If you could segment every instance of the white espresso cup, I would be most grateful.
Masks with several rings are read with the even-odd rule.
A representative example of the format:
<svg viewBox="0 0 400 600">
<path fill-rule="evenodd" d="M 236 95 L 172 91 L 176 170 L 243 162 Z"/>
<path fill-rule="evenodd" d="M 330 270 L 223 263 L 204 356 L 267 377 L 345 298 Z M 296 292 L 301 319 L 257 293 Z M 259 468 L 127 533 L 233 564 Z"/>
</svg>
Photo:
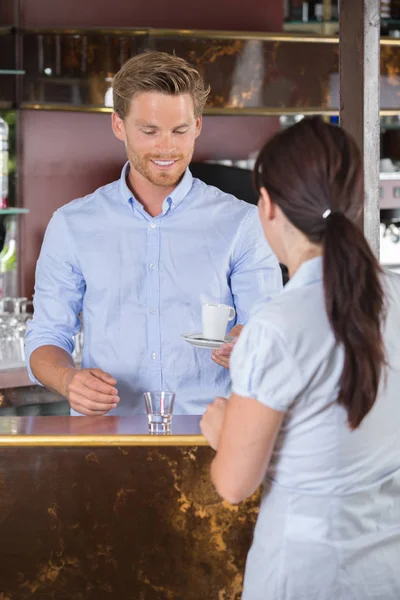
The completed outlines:
<svg viewBox="0 0 400 600">
<path fill-rule="evenodd" d="M 203 338 L 211 340 L 216 340 L 220 341 L 225 339 L 228 322 L 235 318 L 235 309 L 228 305 L 222 304 L 204 303 L 202 306 L 202 334 Z"/>
</svg>

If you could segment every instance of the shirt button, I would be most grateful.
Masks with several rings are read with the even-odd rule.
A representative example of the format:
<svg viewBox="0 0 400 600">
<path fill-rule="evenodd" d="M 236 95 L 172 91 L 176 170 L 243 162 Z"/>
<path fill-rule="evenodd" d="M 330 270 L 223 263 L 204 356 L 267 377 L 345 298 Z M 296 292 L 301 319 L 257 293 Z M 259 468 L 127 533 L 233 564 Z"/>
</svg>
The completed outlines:
<svg viewBox="0 0 400 600">
<path fill-rule="evenodd" d="M 155 265 L 154 264 L 150 264 L 149 266 L 150 270 L 154 270 L 155 269 Z"/>
<path fill-rule="evenodd" d="M 151 356 L 151 357 L 154 361 L 157 357 L 157 355 L 154 351 Z"/>
<path fill-rule="evenodd" d="M 156 228 L 156 225 L 153 221 L 152 223 L 151 221 L 150 226 L 152 229 Z"/>
<path fill-rule="evenodd" d="M 157 311 L 156 308 L 151 308 L 150 311 L 150 313 L 154 315 L 154 313 L 155 315 Z"/>
</svg>

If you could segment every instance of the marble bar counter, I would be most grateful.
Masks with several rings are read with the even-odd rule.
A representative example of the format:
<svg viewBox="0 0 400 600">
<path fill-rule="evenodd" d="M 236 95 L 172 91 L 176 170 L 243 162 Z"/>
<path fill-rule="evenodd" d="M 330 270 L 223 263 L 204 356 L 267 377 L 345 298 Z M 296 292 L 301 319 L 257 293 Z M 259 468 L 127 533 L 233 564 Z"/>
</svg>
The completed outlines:
<svg viewBox="0 0 400 600">
<path fill-rule="evenodd" d="M 241 598 L 243 572 L 258 508 L 258 494 L 239 506 L 232 506 L 219 499 L 210 481 L 209 470 L 214 453 L 201 434 L 199 427 L 200 417 L 174 415 L 170 435 L 149 435 L 146 416 L 126 417 L 0 417 L 0 598 L 10 600 L 38 599 L 75 600 L 237 600 Z"/>
</svg>

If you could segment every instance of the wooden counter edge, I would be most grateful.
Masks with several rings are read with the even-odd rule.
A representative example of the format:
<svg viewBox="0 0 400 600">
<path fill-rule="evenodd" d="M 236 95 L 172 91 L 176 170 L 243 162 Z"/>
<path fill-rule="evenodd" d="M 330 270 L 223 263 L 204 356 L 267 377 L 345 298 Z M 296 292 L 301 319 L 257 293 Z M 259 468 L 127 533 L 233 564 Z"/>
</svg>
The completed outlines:
<svg viewBox="0 0 400 600">
<path fill-rule="evenodd" d="M 96 435 L 29 435 L 17 434 L 15 435 L 0 435 L 0 447 L 30 447 L 34 446 L 72 447 L 113 447 L 136 446 L 208 446 L 206 439 L 201 435 Z"/>
</svg>

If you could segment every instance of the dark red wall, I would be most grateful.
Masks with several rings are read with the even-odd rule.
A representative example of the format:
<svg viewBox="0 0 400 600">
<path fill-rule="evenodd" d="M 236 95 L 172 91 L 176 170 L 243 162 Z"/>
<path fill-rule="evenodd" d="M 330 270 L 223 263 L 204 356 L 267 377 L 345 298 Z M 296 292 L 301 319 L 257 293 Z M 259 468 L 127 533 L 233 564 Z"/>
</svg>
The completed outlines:
<svg viewBox="0 0 400 600">
<path fill-rule="evenodd" d="M 15 11 L 15 0 L 0 0 L 0 26 L 3 25 L 9 26 L 10 25 L 14 25 Z"/>
<path fill-rule="evenodd" d="M 147 26 L 163 28 L 184 28 L 262 31 L 281 31 L 283 21 L 283 0 L 203 0 L 196 2 L 189 0 L 150 0 L 142 1 L 116 0 L 22 0 L 23 14 L 23 22 L 26 27 L 55 27 L 73 26 L 124 27 Z"/>
<path fill-rule="evenodd" d="M 31 213 L 21 219 L 21 269 L 23 294 L 29 296 L 33 293 L 34 270 L 45 228 L 54 210 L 73 199 L 86 194 L 116 178 L 125 159 L 123 146 L 113 136 L 110 125 L 110 116 L 101 114 L 25 111 L 21 115 L 21 130 L 23 149 L 20 174 L 22 205 L 30 209 Z M 181 0 L 170 1 L 152 0 L 136 3 L 125 0 L 69 0 L 65 2 L 50 0 L 22 0 L 22 20 L 25 27 L 85 27 L 119 27 L 151 26 L 155 27 L 263 31 L 281 31 L 283 21 L 283 1 L 275 0 L 204 0 L 198 4 Z M 277 118 L 247 117 L 205 117 L 202 133 L 197 143 L 195 158 L 202 160 L 214 158 L 245 159 L 250 152 L 256 150 L 278 127 Z"/>
</svg>

